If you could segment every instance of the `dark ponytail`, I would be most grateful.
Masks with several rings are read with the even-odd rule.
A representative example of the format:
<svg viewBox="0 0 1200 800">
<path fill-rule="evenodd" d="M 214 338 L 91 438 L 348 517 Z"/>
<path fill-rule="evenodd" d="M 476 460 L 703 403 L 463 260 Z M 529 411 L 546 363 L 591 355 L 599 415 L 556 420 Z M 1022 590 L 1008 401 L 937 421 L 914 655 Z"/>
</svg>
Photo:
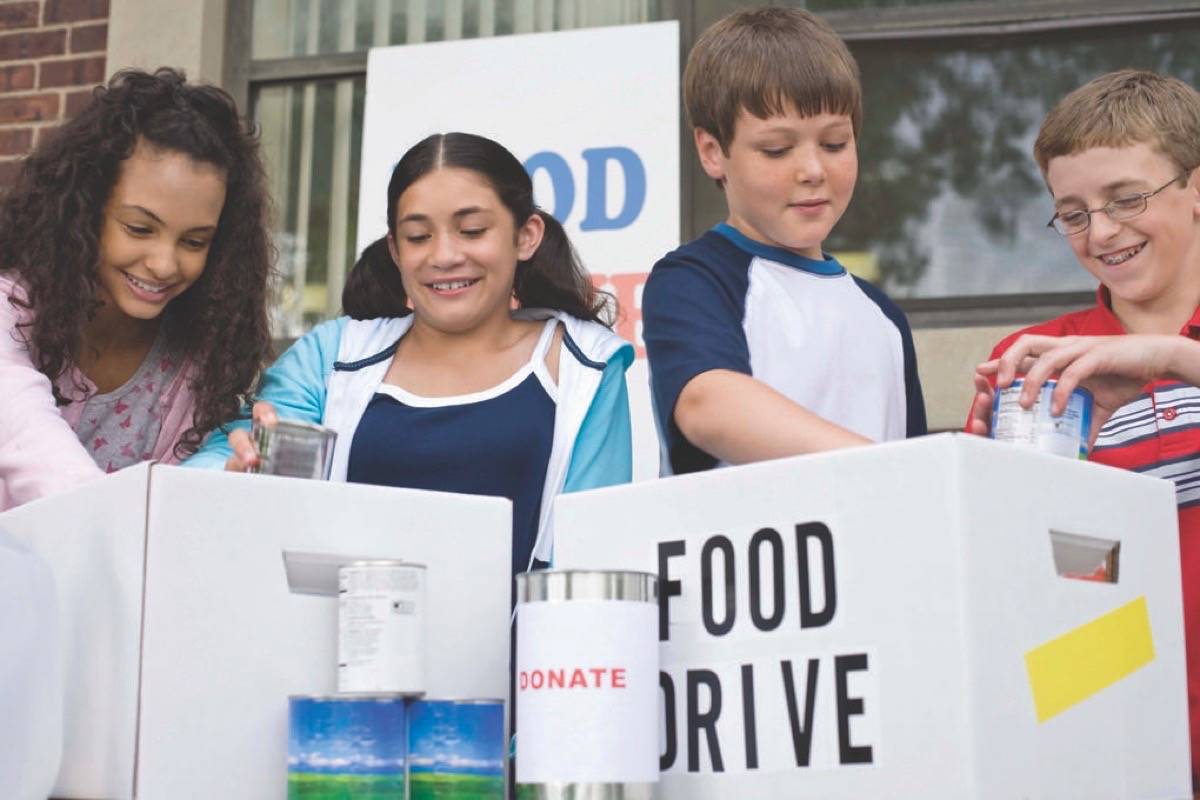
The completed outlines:
<svg viewBox="0 0 1200 800">
<path fill-rule="evenodd" d="M 486 179 L 510 213 L 518 230 L 534 213 L 543 219 L 545 230 L 542 242 L 530 260 L 518 262 L 513 291 L 519 306 L 560 310 L 578 318 L 611 326 L 617 315 L 615 300 L 609 294 L 596 290 L 559 221 L 534 205 L 532 181 L 523 166 L 510 151 L 492 140 L 472 134 L 457 132 L 429 136 L 408 150 L 396 165 L 387 188 L 387 213 L 389 233 L 394 236 L 399 197 L 416 181 L 439 168 L 448 167 L 468 169 Z M 343 308 L 352 318 L 363 319 L 410 314 L 398 272 L 383 238 L 369 246 L 352 269 L 343 294 Z"/>
<path fill-rule="evenodd" d="M 531 258 L 518 263 L 514 283 L 514 294 L 520 308 L 547 308 L 563 311 L 577 318 L 599 322 L 611 326 L 615 303 L 608 294 L 597 290 L 579 260 L 574 248 L 561 224 L 551 215 L 537 208 L 535 212 L 544 222 L 544 233 L 541 243 Z"/>
<path fill-rule="evenodd" d="M 398 269 L 392 259 L 385 236 L 373 242 L 365 248 L 349 274 L 343 291 L 342 302 L 344 313 L 357 320 L 404 316 L 411 313 Z"/>
</svg>

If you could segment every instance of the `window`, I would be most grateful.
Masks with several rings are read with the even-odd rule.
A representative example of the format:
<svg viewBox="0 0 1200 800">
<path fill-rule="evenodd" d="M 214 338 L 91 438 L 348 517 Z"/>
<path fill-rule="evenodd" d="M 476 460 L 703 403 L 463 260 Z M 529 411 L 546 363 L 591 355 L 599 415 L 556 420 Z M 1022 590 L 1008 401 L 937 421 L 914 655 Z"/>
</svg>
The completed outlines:
<svg viewBox="0 0 1200 800">
<path fill-rule="evenodd" d="M 911 309 L 999 306 L 1015 320 L 1026 303 L 1086 303 L 1094 284 L 1054 233 L 1044 228 L 1052 207 L 1030 152 L 1042 116 L 1059 97 L 1097 74 L 1126 66 L 1166 72 L 1196 85 L 1200 76 L 1200 2 L 1081 0 L 931 2 L 927 0 L 809 0 L 806 7 L 825 16 L 850 44 L 863 72 L 865 119 L 859 145 L 860 174 L 854 200 L 827 245 L 854 270 L 876 281 Z M 344 272 L 353 261 L 366 48 L 374 46 L 679 18 L 685 52 L 705 26 L 744 3 L 726 0 L 232 0 L 230 39 L 243 38 L 252 57 L 242 64 L 252 111 L 262 126 L 271 184 L 278 207 L 278 242 L 284 279 L 277 331 L 291 337 L 337 311 Z M 682 237 L 690 238 L 724 217 L 723 197 L 700 171 L 683 130 Z"/>
<path fill-rule="evenodd" d="M 252 114 L 260 125 L 270 186 L 276 205 L 276 234 L 281 282 L 274 323 L 276 336 L 297 337 L 315 323 L 338 314 L 345 274 L 355 259 L 359 165 L 367 51 L 368 47 L 653 21 L 662 18 L 654 0 L 335 0 L 252 0 L 232 5 L 230 38 L 249 36 L 248 102 Z"/>
</svg>

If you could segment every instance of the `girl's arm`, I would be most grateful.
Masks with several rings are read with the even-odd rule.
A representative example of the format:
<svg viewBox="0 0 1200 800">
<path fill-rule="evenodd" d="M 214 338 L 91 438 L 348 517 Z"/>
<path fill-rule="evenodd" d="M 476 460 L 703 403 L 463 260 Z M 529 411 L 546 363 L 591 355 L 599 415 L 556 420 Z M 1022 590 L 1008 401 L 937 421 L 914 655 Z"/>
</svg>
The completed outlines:
<svg viewBox="0 0 1200 800">
<path fill-rule="evenodd" d="M 295 342 L 263 375 L 256 401 L 268 403 L 273 407 L 278 418 L 320 424 L 324 416 L 327 380 L 337 356 L 342 331 L 348 318 L 343 317 L 323 323 Z M 250 412 L 248 408 L 243 410 L 243 417 L 213 431 L 198 451 L 184 462 L 183 466 L 222 469 L 233 452 L 228 435 L 234 430 L 247 430 L 251 427 Z"/>
<path fill-rule="evenodd" d="M 34 366 L 17 326 L 22 314 L 8 302 L 15 287 L 8 280 L 0 280 L 0 385 L 3 389 L 0 393 L 0 511 L 79 484 L 103 475 L 60 412 L 54 398 L 50 380 Z"/>
<path fill-rule="evenodd" d="M 567 493 L 630 482 L 632 478 L 632 442 L 628 392 L 625 377 L 627 359 L 619 353 L 607 363 L 598 389 L 577 435 L 562 492 Z"/>
</svg>

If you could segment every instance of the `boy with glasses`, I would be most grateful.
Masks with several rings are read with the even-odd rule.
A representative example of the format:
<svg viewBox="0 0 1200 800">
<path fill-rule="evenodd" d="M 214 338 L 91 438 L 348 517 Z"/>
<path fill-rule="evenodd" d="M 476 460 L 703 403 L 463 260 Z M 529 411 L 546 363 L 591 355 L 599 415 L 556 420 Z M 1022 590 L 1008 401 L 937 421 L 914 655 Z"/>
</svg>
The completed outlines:
<svg viewBox="0 0 1200 800">
<path fill-rule="evenodd" d="M 1049 225 L 1065 238 L 1081 265 L 1100 281 L 1096 306 L 1020 331 L 1001 341 L 975 375 L 976 394 L 967 428 L 973 433 L 988 434 L 994 385 L 1005 387 L 1023 373 L 1022 406 L 1031 407 L 1046 379 L 1057 378 L 1051 411 L 1061 413 L 1073 388 L 1084 385 L 1095 397 L 1088 459 L 1173 480 L 1177 488 L 1186 644 L 1193 780 L 1200 787 L 1200 387 L 1200 230 L 1200 94 L 1181 81 L 1147 72 L 1126 70 L 1103 75 L 1066 96 L 1046 117 L 1033 148 L 1056 207 Z"/>
</svg>

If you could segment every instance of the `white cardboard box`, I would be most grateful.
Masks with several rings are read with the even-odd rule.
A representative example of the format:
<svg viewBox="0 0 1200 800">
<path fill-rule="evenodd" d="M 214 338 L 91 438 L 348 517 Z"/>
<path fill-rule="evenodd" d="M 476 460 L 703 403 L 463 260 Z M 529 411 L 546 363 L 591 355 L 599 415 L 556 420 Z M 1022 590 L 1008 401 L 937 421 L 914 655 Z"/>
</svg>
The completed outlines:
<svg viewBox="0 0 1200 800">
<path fill-rule="evenodd" d="M 797 458 L 561 497 L 556 505 L 556 568 L 626 568 L 659 573 L 663 710 L 660 718 L 661 800 L 740 797 L 845 799 L 1030 800 L 1181 800 L 1191 797 L 1179 556 L 1174 487 L 1166 481 L 960 435 L 945 435 L 867 448 Z M 1069 579 L 1058 574 L 1088 541 L 1120 542 L 1116 583 Z M 1056 563 L 1051 531 L 1067 534 L 1066 556 Z"/>
<path fill-rule="evenodd" d="M 429 626 L 428 689 L 431 696 L 506 697 L 508 690 L 511 505 L 502 499 L 140 465 L 69 492 L 0 515 L 0 528 L 38 551 L 53 567 L 58 587 L 65 672 L 64 753 L 55 796 L 66 798 L 282 797 L 286 790 L 287 695 L 332 693 L 336 688 L 336 598 L 290 592 L 283 556 L 285 551 L 403 559 L 428 565 Z"/>
</svg>

